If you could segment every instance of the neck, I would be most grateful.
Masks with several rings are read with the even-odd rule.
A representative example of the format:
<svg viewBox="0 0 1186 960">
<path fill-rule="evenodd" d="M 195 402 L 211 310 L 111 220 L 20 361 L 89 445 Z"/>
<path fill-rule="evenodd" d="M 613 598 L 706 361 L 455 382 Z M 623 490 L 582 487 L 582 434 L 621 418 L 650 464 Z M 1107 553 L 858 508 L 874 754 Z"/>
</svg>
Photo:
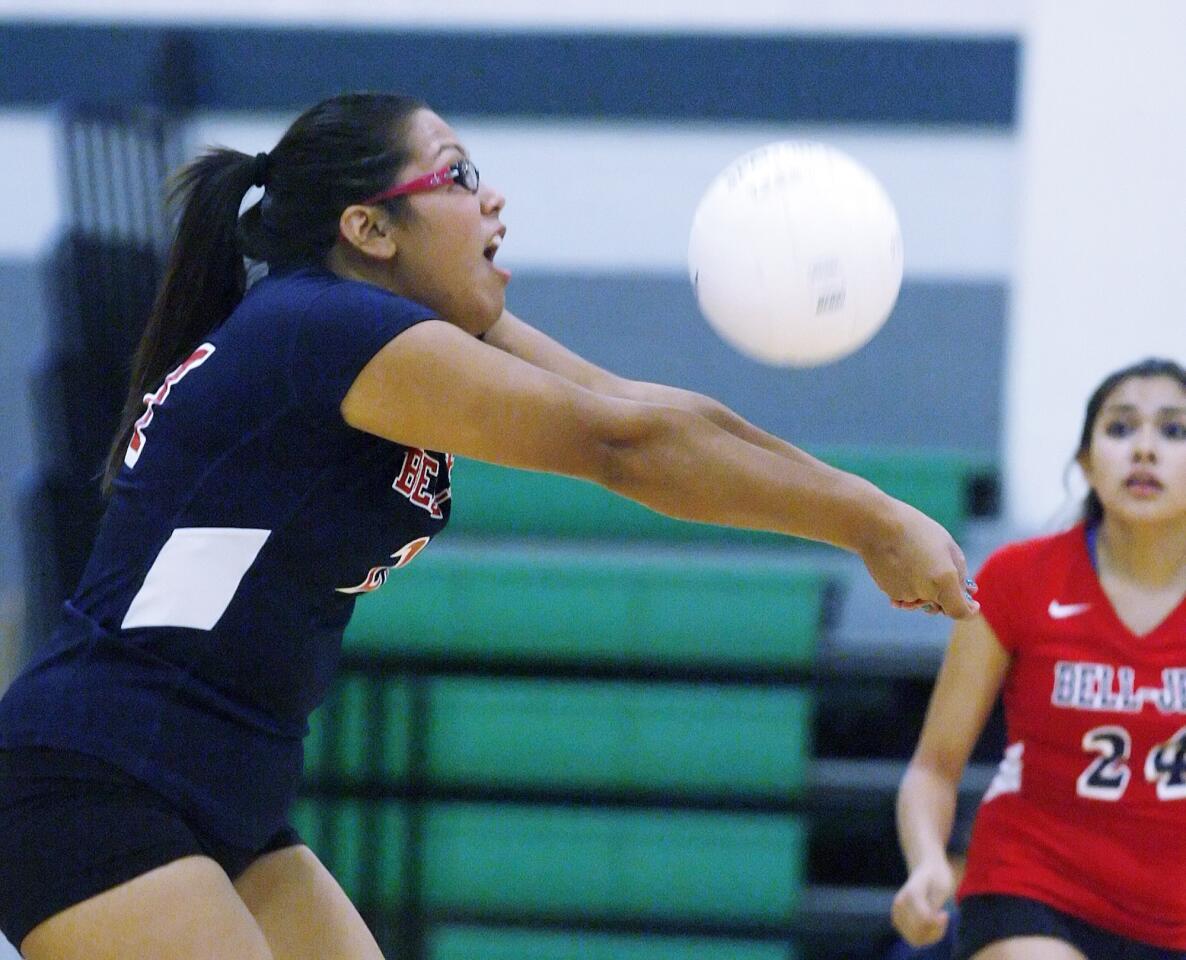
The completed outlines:
<svg viewBox="0 0 1186 960">
<path fill-rule="evenodd" d="M 1186 518 L 1171 520 L 1158 523 L 1134 523 L 1105 515 L 1100 527 L 1097 543 L 1100 563 L 1115 575 L 1151 587 L 1168 587 L 1178 583 L 1186 583 Z"/>
<path fill-rule="evenodd" d="M 332 247 L 327 257 L 325 265 L 332 272 L 345 279 L 362 281 L 391 290 L 392 284 L 382 264 L 370 258 L 361 256 L 355 252 L 342 249 L 344 245 L 340 242 Z"/>
</svg>

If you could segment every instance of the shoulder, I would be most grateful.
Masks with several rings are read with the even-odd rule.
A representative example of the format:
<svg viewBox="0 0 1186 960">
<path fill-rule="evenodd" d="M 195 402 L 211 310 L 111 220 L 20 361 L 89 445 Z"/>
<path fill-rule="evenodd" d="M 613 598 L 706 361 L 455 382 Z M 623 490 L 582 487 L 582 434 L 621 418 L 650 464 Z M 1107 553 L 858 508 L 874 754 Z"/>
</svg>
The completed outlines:
<svg viewBox="0 0 1186 960">
<path fill-rule="evenodd" d="M 1049 570 L 1052 565 L 1063 566 L 1084 543 L 1084 527 L 1080 524 L 1067 530 L 1054 534 L 1017 541 L 1006 544 L 991 553 L 983 565 L 980 576 L 998 577 L 1003 576 L 1029 576 L 1038 570 Z"/>
<path fill-rule="evenodd" d="M 324 268 L 306 267 L 281 272 L 265 277 L 250 289 L 244 299 L 244 307 L 291 313 L 302 316 L 365 315 L 379 314 L 416 320 L 426 319 L 436 316 L 429 308 L 370 283 L 340 276 Z"/>
<path fill-rule="evenodd" d="M 980 588 L 977 596 L 983 615 L 1004 647 L 1013 651 L 1021 637 L 1030 635 L 1030 625 L 1041 620 L 1046 605 L 1059 584 L 1065 581 L 1070 572 L 1079 568 L 1076 558 L 1085 548 L 1083 527 L 1078 525 L 1060 533 L 1013 542 L 1003 546 L 991 554 L 975 577 Z"/>
<path fill-rule="evenodd" d="M 362 369 L 388 342 L 423 321 L 437 319 L 431 309 L 368 282 L 346 278 L 322 268 L 304 268 L 276 274 L 260 281 L 244 298 L 241 328 L 256 340 L 274 342 L 291 390 L 298 403 L 337 425 L 341 419 L 340 404 Z M 250 346 L 243 351 L 250 356 L 255 348 Z"/>
</svg>

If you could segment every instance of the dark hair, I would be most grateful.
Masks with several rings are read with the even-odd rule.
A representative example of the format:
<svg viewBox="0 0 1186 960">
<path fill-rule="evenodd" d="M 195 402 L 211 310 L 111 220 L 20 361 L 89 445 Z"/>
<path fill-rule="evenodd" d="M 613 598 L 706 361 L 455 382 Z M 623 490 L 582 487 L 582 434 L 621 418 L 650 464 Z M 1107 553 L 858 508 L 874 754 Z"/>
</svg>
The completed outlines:
<svg viewBox="0 0 1186 960">
<path fill-rule="evenodd" d="M 1088 400 L 1078 446 L 1074 457 L 1075 461 L 1081 461 L 1089 452 L 1096 421 L 1105 402 L 1112 392 L 1122 383 L 1132 378 L 1171 377 L 1186 390 L 1186 369 L 1174 361 L 1160 358 L 1147 358 L 1110 374 L 1099 384 Z M 1101 522 L 1104 513 L 1102 504 L 1096 492 L 1093 488 L 1085 497 L 1080 518 L 1090 526 Z"/>
<path fill-rule="evenodd" d="M 247 284 L 244 257 L 266 262 L 270 268 L 323 264 L 338 235 L 338 219 L 344 208 L 384 189 L 412 157 L 406 134 L 410 117 L 426 105 L 414 98 L 392 94 L 357 93 L 332 97 L 308 109 L 294 121 L 270 154 L 251 155 L 216 147 L 180 169 L 170 184 L 169 205 L 181 211 L 163 279 L 134 357 L 129 388 L 118 431 L 108 455 L 103 478 L 104 492 L 109 491 L 143 406 L 143 397 L 225 320 L 242 299 Z M 265 186 L 263 198 L 239 217 L 244 194 L 254 185 Z M 403 211 L 402 197 L 385 204 L 396 217 Z"/>
</svg>

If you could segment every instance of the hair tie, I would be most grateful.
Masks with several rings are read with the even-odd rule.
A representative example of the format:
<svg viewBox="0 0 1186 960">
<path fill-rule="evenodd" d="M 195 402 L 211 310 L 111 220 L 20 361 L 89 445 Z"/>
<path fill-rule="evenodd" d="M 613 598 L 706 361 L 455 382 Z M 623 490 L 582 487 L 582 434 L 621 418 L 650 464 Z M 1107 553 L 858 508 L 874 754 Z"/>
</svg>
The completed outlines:
<svg viewBox="0 0 1186 960">
<path fill-rule="evenodd" d="M 269 171 L 270 155 L 266 152 L 260 152 L 255 155 L 252 170 L 252 185 L 258 187 L 265 187 Z"/>
</svg>

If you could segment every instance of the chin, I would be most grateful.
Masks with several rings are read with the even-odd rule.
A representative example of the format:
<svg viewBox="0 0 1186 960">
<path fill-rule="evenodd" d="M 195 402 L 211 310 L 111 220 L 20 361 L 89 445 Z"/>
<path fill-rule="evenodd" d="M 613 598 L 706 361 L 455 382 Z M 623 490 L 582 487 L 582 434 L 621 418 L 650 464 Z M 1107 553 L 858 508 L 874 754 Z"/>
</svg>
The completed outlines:
<svg viewBox="0 0 1186 960">
<path fill-rule="evenodd" d="M 441 315 L 445 319 L 474 336 L 482 336 L 495 324 L 502 314 L 505 301 L 501 298 L 496 305 L 485 303 L 479 304 L 467 310 L 462 310 Z"/>
<path fill-rule="evenodd" d="M 488 289 L 468 290 L 466 297 L 452 298 L 438 306 L 428 303 L 424 304 L 436 311 L 441 318 L 475 336 L 483 335 L 501 316 L 505 303 L 505 293 L 502 289 L 494 290 Z"/>
<path fill-rule="evenodd" d="M 1109 511 L 1105 504 L 1105 512 L 1126 523 L 1139 526 L 1146 525 L 1155 525 L 1182 519 L 1181 511 L 1177 511 L 1162 504 L 1124 504 L 1117 505 Z"/>
<path fill-rule="evenodd" d="M 505 308 L 505 295 L 500 292 L 499 295 L 489 304 L 485 306 L 479 315 L 481 316 L 481 329 L 478 333 L 483 334 L 489 330 L 498 320 L 501 316 Z"/>
</svg>

